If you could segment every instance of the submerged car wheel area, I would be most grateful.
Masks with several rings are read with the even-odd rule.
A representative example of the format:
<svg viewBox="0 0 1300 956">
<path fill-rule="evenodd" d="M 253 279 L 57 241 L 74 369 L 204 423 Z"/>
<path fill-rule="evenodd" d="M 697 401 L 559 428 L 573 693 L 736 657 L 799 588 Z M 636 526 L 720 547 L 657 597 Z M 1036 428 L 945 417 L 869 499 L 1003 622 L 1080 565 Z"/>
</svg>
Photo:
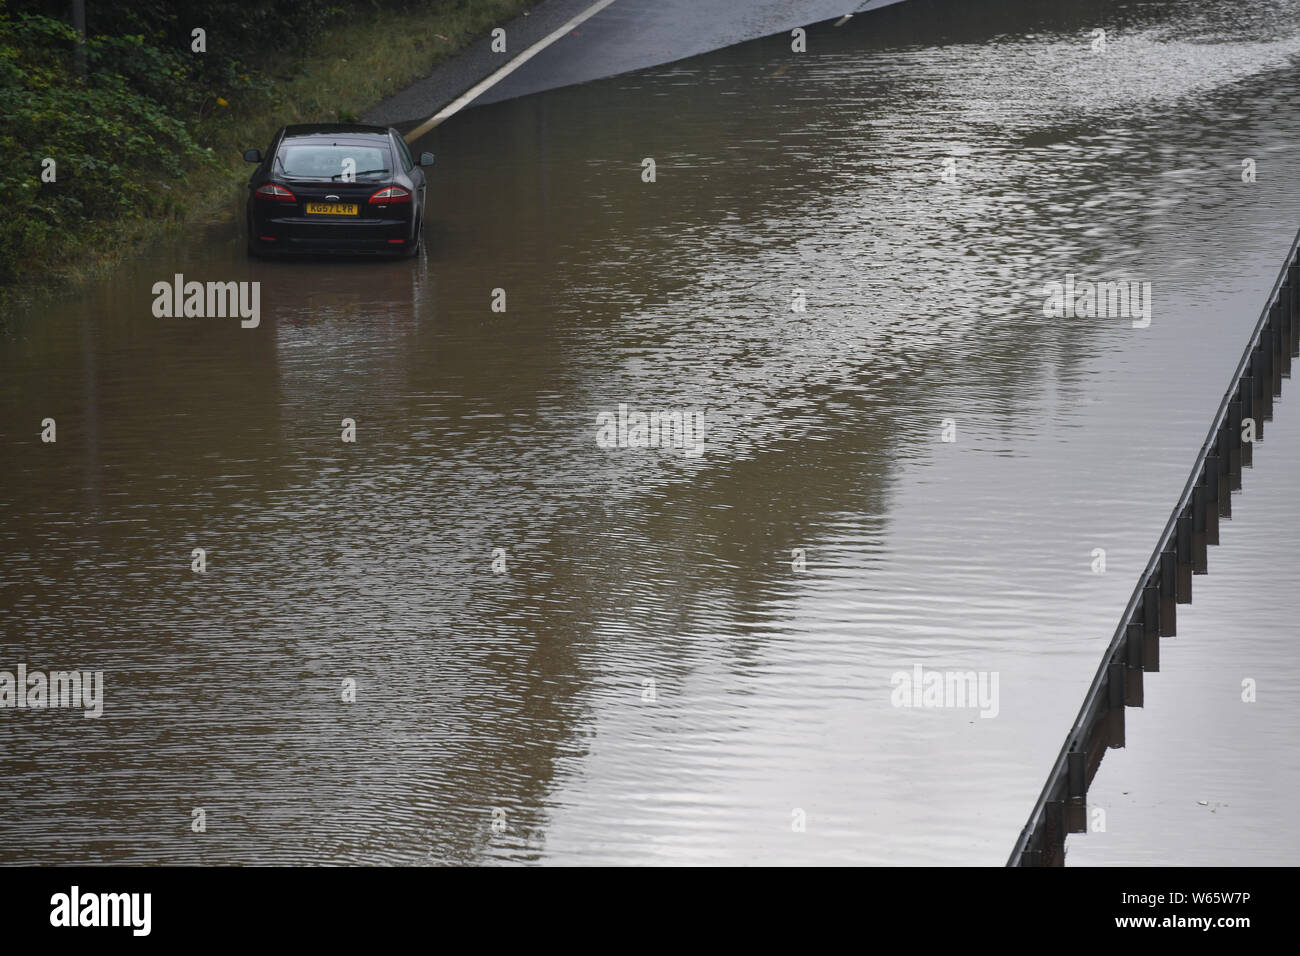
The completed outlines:
<svg viewBox="0 0 1300 956">
<path fill-rule="evenodd" d="M 421 249 L 426 179 L 422 167 L 434 164 L 433 154 L 424 153 L 417 164 L 400 134 L 391 128 L 346 124 L 284 126 L 277 132 L 265 154 L 253 148 L 244 153 L 245 161 L 259 164 L 249 180 L 246 221 L 248 250 L 251 255 L 322 254 L 413 256 Z"/>
</svg>

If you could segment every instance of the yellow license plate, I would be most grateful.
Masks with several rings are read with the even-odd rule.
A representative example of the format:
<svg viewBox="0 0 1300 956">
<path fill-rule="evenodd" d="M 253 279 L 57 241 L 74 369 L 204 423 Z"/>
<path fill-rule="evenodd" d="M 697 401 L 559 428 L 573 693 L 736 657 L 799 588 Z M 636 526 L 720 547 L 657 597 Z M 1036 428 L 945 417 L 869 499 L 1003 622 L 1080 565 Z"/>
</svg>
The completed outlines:
<svg viewBox="0 0 1300 956">
<path fill-rule="evenodd" d="M 358 208 L 356 204 L 325 203 L 310 202 L 306 203 L 306 213 L 311 214 L 334 215 L 347 215 L 354 216 L 358 214 Z"/>
</svg>

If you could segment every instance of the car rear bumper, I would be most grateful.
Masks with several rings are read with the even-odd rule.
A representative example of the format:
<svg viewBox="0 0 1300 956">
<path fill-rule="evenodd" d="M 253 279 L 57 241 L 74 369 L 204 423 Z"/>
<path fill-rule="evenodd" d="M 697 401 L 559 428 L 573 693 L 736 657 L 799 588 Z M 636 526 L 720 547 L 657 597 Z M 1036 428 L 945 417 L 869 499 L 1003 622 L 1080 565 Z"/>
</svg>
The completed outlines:
<svg viewBox="0 0 1300 956">
<path fill-rule="evenodd" d="M 407 249 L 416 241 L 410 220 L 390 219 L 323 219 L 316 217 L 280 217 L 253 220 L 253 233 L 249 239 L 260 251 L 269 253 L 330 254 L 397 254 Z"/>
</svg>

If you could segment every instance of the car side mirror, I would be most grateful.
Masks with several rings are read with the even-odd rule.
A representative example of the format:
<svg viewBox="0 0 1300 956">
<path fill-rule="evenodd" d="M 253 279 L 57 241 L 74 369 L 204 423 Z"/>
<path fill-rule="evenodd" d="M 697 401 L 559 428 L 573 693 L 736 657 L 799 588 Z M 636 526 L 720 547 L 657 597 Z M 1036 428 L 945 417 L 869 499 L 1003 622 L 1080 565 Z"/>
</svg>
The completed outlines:
<svg viewBox="0 0 1300 956">
<path fill-rule="evenodd" d="M 258 149 L 248 149 L 243 154 L 243 161 L 250 163 L 262 163 L 262 155 Z"/>
<path fill-rule="evenodd" d="M 432 166 L 435 162 L 435 157 L 433 153 L 425 152 L 421 154 L 419 165 L 423 167 Z"/>
</svg>

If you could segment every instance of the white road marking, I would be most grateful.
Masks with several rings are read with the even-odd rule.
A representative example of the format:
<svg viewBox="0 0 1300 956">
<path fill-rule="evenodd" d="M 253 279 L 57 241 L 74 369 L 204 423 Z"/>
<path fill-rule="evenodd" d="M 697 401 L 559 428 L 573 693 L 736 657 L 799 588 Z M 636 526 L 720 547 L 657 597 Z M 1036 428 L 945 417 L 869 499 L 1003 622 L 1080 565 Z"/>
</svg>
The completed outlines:
<svg viewBox="0 0 1300 956">
<path fill-rule="evenodd" d="M 463 94 L 404 136 L 408 143 L 414 141 L 442 122 L 462 109 L 487 90 L 513 72 L 544 49 L 599 12 L 612 4 L 616 0 L 600 0 L 590 7 L 530 47 L 514 59 L 472 87 Z"/>
</svg>

